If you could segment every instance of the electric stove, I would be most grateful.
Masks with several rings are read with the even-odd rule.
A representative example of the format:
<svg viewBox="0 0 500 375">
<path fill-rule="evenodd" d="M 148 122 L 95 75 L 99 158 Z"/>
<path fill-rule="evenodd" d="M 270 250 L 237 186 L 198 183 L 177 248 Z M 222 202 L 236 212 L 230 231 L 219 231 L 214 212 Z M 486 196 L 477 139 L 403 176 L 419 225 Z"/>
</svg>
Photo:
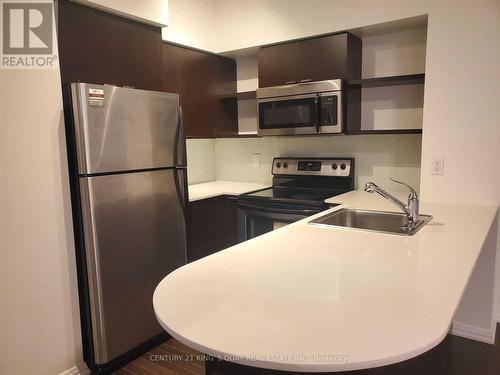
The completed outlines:
<svg viewBox="0 0 500 375">
<path fill-rule="evenodd" d="M 324 200 L 354 189 L 354 158 L 275 158 L 272 165 L 273 185 L 269 188 L 249 193 L 243 194 L 238 197 L 238 215 L 240 240 L 246 240 L 322 211 L 330 207 Z"/>
</svg>

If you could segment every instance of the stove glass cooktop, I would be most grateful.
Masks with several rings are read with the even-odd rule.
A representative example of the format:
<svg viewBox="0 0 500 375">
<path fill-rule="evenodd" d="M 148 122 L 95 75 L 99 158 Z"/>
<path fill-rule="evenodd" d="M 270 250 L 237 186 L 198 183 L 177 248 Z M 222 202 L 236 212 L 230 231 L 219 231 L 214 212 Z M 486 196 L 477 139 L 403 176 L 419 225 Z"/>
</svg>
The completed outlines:
<svg viewBox="0 0 500 375">
<path fill-rule="evenodd" d="M 267 189 L 241 195 L 240 198 L 245 199 L 260 200 L 264 201 L 269 200 L 293 204 L 323 205 L 325 200 L 334 196 L 347 192 L 349 190 L 340 190 L 330 189 L 326 190 L 301 188 L 270 188 Z"/>
</svg>

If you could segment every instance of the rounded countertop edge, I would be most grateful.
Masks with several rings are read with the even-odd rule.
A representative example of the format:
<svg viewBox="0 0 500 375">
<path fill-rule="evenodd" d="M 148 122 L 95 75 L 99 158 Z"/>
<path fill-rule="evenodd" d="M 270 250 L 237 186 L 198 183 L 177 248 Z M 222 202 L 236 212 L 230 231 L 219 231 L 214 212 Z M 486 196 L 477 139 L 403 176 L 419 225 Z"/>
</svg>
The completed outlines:
<svg viewBox="0 0 500 375">
<path fill-rule="evenodd" d="M 159 323 L 168 334 L 183 344 L 206 355 L 225 361 L 262 369 L 275 370 L 294 372 L 317 373 L 321 373 L 363 370 L 393 365 L 402 362 L 409 360 L 425 353 L 434 348 L 444 340 L 452 323 L 446 326 L 442 332 L 432 339 L 425 345 L 418 347 L 413 350 L 391 356 L 378 359 L 359 362 L 344 362 L 340 363 L 324 362 L 293 362 L 252 359 L 246 360 L 230 360 L 236 358 L 252 357 L 251 355 L 245 354 L 221 352 L 197 343 L 178 333 L 164 322 L 157 314 L 157 292 L 163 283 L 174 271 L 163 279 L 158 285 L 153 294 L 153 308 L 156 318 Z"/>
</svg>

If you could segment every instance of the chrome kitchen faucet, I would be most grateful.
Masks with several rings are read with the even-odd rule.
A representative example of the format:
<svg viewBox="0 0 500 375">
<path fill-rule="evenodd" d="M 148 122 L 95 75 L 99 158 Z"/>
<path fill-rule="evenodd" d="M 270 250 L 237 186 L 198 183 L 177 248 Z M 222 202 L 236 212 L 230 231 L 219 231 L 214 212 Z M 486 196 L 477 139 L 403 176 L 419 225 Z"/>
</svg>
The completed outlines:
<svg viewBox="0 0 500 375">
<path fill-rule="evenodd" d="M 418 196 L 415 190 L 410 186 L 405 183 L 395 180 L 391 178 L 391 181 L 404 185 L 409 188 L 410 192 L 408 197 L 408 201 L 406 205 L 398 199 L 372 182 L 365 183 L 365 191 L 369 193 L 375 192 L 387 199 L 398 206 L 407 216 L 408 223 L 402 227 L 407 231 L 412 231 L 419 222 L 419 201 Z"/>
</svg>

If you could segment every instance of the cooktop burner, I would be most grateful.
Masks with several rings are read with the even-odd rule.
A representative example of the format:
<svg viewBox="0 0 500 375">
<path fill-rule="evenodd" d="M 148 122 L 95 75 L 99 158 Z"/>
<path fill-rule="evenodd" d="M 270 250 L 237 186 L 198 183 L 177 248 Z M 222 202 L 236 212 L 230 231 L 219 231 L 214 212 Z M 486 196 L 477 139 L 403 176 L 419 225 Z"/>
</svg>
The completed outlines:
<svg viewBox="0 0 500 375">
<path fill-rule="evenodd" d="M 310 205 L 323 205 L 325 200 L 332 197 L 346 192 L 350 190 L 321 190 L 301 188 L 269 188 L 267 189 L 245 194 L 241 198 L 261 200 L 264 199 L 280 202 L 292 202 Z"/>
<path fill-rule="evenodd" d="M 255 201 L 296 205 L 323 206 L 328 198 L 350 191 L 354 189 L 354 159 L 350 158 L 274 158 L 272 170 L 273 178 L 273 187 L 258 191 L 240 195 L 238 199 Z"/>
</svg>

